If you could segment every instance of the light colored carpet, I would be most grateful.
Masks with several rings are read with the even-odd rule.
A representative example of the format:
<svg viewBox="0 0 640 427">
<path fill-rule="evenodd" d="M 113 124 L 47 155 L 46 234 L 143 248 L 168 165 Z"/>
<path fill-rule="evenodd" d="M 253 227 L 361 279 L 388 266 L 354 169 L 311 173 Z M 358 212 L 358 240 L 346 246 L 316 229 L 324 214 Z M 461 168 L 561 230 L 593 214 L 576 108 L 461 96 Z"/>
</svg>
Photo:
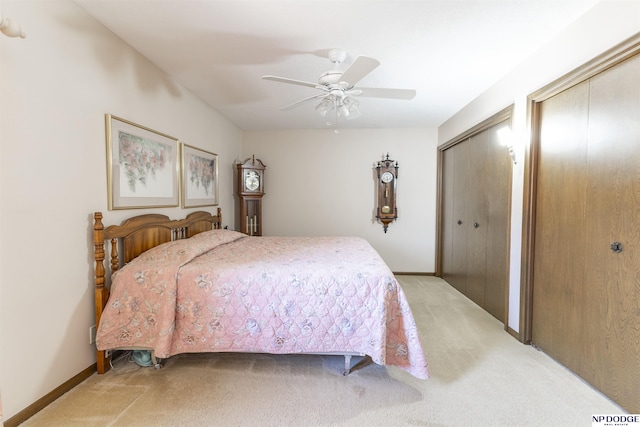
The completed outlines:
<svg viewBox="0 0 640 427">
<path fill-rule="evenodd" d="M 94 375 L 22 425 L 32 426 L 310 426 L 591 426 L 591 414 L 624 414 L 621 409 L 543 353 L 520 343 L 504 331 L 502 324 L 437 277 L 397 276 L 408 298 L 418 325 L 429 362 L 432 378 L 420 381 L 400 369 L 381 367 L 363 359 L 348 377 L 341 376 L 344 359 L 338 356 L 239 354 L 203 354 L 178 356 L 168 360 L 163 369 L 143 368 L 122 360 L 119 368 L 101 376 Z"/>
</svg>

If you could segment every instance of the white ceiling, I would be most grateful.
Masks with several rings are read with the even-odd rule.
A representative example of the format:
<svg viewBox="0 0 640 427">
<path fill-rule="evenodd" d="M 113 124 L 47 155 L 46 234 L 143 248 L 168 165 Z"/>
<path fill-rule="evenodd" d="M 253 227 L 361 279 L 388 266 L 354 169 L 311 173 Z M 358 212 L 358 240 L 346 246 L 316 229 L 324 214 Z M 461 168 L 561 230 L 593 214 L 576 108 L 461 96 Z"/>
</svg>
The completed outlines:
<svg viewBox="0 0 640 427">
<path fill-rule="evenodd" d="M 359 97 L 362 118 L 337 123 L 338 128 L 432 128 L 440 125 L 592 7 L 599 0 L 389 0 L 383 1 L 339 0 L 74 0 L 83 8 L 117 35 L 243 130 L 300 129 L 326 128 L 328 123 L 314 109 L 315 103 L 307 103 L 288 111 L 280 111 L 281 107 L 318 93 L 318 89 L 263 80 L 261 76 L 269 74 L 312 82 L 333 66 L 327 57 L 328 49 L 338 47 L 348 51 L 345 68 L 360 54 L 378 59 L 381 65 L 360 81 L 359 86 L 417 89 L 417 96 L 410 101 Z"/>
</svg>

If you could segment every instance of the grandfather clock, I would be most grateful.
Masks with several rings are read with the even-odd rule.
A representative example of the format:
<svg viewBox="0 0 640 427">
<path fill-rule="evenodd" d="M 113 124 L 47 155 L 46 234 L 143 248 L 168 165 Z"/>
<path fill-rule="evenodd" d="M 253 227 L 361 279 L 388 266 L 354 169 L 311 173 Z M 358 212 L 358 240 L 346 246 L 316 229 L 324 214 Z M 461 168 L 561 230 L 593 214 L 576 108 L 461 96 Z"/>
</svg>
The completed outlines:
<svg viewBox="0 0 640 427">
<path fill-rule="evenodd" d="M 246 234 L 254 236 L 262 236 L 262 198 L 264 194 L 264 171 L 266 167 L 260 159 L 250 158 L 246 159 L 243 163 L 237 164 L 238 190 L 239 202 L 238 217 L 239 231 Z"/>
<path fill-rule="evenodd" d="M 388 225 L 398 217 L 396 202 L 396 183 L 398 176 L 398 171 L 399 167 L 398 162 L 389 158 L 388 152 L 383 161 L 378 161 L 376 166 L 377 174 L 377 202 L 376 217 L 383 225 L 384 232 L 387 233 Z"/>
</svg>

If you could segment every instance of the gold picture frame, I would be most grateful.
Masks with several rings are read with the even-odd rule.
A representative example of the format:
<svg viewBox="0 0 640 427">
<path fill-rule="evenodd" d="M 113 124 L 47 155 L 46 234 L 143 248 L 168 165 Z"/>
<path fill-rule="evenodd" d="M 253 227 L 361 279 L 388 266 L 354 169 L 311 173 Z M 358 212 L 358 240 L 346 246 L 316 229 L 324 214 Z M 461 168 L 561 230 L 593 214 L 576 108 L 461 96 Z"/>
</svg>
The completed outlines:
<svg viewBox="0 0 640 427">
<path fill-rule="evenodd" d="M 187 208 L 207 206 L 215 206 L 219 204 L 218 199 L 219 190 L 218 183 L 218 155 L 181 142 L 181 183 L 182 207 Z"/>
<path fill-rule="evenodd" d="M 107 159 L 108 210 L 147 208 L 172 207 L 179 207 L 178 158 L 178 140 L 172 137 L 107 113 L 105 117 L 106 127 Z"/>
</svg>

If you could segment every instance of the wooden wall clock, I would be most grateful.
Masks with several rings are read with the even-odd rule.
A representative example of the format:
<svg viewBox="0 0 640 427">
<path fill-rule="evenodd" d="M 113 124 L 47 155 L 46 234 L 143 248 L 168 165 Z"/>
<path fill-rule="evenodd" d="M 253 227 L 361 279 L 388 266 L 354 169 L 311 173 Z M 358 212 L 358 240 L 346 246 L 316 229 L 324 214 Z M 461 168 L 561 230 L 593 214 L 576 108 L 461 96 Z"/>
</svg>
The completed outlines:
<svg viewBox="0 0 640 427">
<path fill-rule="evenodd" d="M 257 159 L 253 156 L 242 163 L 237 164 L 237 183 L 239 204 L 238 215 L 238 231 L 253 236 L 262 236 L 262 198 L 264 195 L 264 172 L 266 167 L 260 159 Z"/>
<path fill-rule="evenodd" d="M 383 225 L 384 232 L 387 233 L 388 225 L 398 217 L 396 202 L 396 186 L 398 175 L 398 171 L 399 167 L 398 162 L 389 158 L 388 152 L 385 159 L 377 162 L 376 168 L 377 172 L 377 202 L 376 217 Z"/>
</svg>

